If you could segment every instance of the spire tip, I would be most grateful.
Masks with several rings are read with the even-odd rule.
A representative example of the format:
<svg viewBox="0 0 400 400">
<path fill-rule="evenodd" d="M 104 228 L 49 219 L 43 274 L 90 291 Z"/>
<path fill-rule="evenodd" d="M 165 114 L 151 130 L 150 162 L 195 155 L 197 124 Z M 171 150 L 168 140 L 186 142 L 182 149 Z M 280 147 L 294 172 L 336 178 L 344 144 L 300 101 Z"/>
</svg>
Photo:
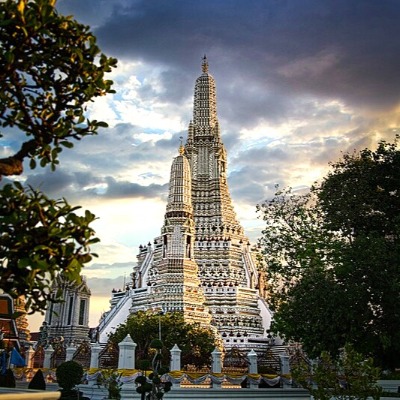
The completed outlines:
<svg viewBox="0 0 400 400">
<path fill-rule="evenodd" d="M 202 69 L 203 73 L 207 73 L 208 71 L 208 61 L 206 56 L 204 53 L 204 56 L 202 60 L 203 60 L 202 63 Z"/>
<path fill-rule="evenodd" d="M 180 138 L 179 154 L 182 155 L 184 154 L 183 138 L 181 135 L 180 137 L 179 140 Z"/>
</svg>

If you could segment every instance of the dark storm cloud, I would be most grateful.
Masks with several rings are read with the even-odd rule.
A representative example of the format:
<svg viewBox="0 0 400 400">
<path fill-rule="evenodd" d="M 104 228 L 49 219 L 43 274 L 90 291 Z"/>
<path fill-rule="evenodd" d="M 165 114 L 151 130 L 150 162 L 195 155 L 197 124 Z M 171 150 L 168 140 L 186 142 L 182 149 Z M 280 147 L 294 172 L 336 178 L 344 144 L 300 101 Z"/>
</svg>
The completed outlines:
<svg viewBox="0 0 400 400">
<path fill-rule="evenodd" d="M 246 168 L 234 172 L 230 175 L 229 180 L 233 202 L 235 203 L 240 201 L 254 206 L 261 201 L 265 199 L 266 193 L 265 189 L 267 186 L 268 179 L 265 174 L 256 170 L 252 168 Z M 260 180 L 254 179 L 255 175 L 256 176 L 264 178 L 265 185 L 260 183 Z M 270 178 L 272 179 L 276 179 L 276 176 Z"/>
<path fill-rule="evenodd" d="M 109 198 L 158 198 L 162 196 L 168 192 L 168 185 L 166 184 L 164 185 L 152 184 L 148 186 L 144 186 L 136 183 L 129 182 L 117 181 L 111 177 L 106 177 L 107 189 L 103 196 Z"/>
<path fill-rule="evenodd" d="M 219 86 L 229 99 L 229 84 L 242 75 L 244 83 L 249 83 L 250 93 L 246 86 L 234 86 L 231 91 L 238 96 L 238 105 L 243 106 L 245 102 L 240 99 L 242 94 L 246 104 L 259 104 L 259 117 L 270 110 L 271 97 L 277 96 L 279 103 L 284 103 L 285 96 L 295 96 L 305 92 L 333 98 L 340 98 L 349 103 L 361 106 L 390 107 L 399 101 L 400 81 L 398 72 L 400 68 L 400 26 L 398 22 L 400 14 L 400 2 L 393 0 L 378 1 L 373 0 L 355 1 L 342 0 L 264 1 L 259 0 L 218 2 L 212 0 L 196 1 L 146 1 L 142 0 L 115 4 L 120 6 L 108 7 L 109 17 L 103 16 L 95 31 L 104 50 L 121 58 L 131 58 L 168 67 L 169 71 L 163 78 L 176 82 L 182 70 L 199 71 L 199 58 L 205 52 L 210 55 L 211 70 L 218 79 Z M 182 98 L 188 82 L 184 81 L 182 85 L 171 85 L 163 95 L 169 98 Z M 63 1 L 60 6 L 79 12 L 80 17 L 89 18 L 82 13 L 81 3 L 74 5 L 69 1 Z M 259 98 L 251 96 L 255 84 L 268 95 Z M 84 3 L 97 4 L 97 0 L 89 0 Z M 285 112 L 286 108 L 282 105 L 280 111 Z"/>
<path fill-rule="evenodd" d="M 289 161 L 291 157 L 290 151 L 284 149 L 263 147 L 242 152 L 239 156 L 233 159 L 232 164 L 238 167 L 229 173 L 228 182 L 233 199 L 239 201 L 249 204 L 254 205 L 272 196 L 275 192 L 275 185 L 286 186 L 290 183 L 287 180 L 287 169 L 290 164 Z"/>
<path fill-rule="evenodd" d="M 246 151 L 239 153 L 237 157 L 233 158 L 232 162 L 234 165 L 247 164 L 257 167 L 264 166 L 270 164 L 274 164 L 277 162 L 287 163 L 291 157 L 287 150 L 281 147 L 277 146 L 270 147 L 262 146 L 263 147 L 252 148 Z"/>
<path fill-rule="evenodd" d="M 33 174 L 29 174 L 25 184 L 31 186 L 36 189 L 40 190 L 47 194 L 60 198 L 60 197 L 64 197 L 64 193 L 68 192 L 68 188 L 74 183 L 74 178 L 73 174 L 69 174 L 59 169 L 54 172 L 48 172 Z"/>
<path fill-rule="evenodd" d="M 308 169 L 317 168 L 325 173 L 329 168 L 328 161 L 336 161 L 344 154 L 339 149 L 346 149 L 347 142 L 346 137 L 317 137 L 310 140 L 296 142 L 289 144 L 279 141 L 273 141 L 266 145 L 241 150 L 232 159 L 231 163 L 234 168 L 230 173 L 228 180 L 233 198 L 249 204 L 256 204 L 263 200 L 272 198 L 276 190 L 275 185 L 282 187 L 294 186 L 294 189 L 298 189 L 298 177 L 293 169 L 293 159 L 299 165 L 306 165 Z M 361 143 L 354 143 L 360 148 Z M 309 186 L 314 182 L 308 181 Z"/>
<path fill-rule="evenodd" d="M 110 176 L 106 176 L 100 178 L 88 172 L 84 173 L 80 172 L 72 173 L 67 173 L 57 169 L 55 172 L 47 171 L 43 173 L 34 174 L 30 174 L 25 183 L 36 189 L 39 189 L 49 196 L 57 198 L 65 197 L 69 201 L 75 201 L 76 199 L 91 198 L 146 198 L 151 199 L 163 197 L 168 193 L 168 184 L 162 185 L 152 184 L 147 186 L 125 181 L 118 181 L 114 178 Z"/>
</svg>

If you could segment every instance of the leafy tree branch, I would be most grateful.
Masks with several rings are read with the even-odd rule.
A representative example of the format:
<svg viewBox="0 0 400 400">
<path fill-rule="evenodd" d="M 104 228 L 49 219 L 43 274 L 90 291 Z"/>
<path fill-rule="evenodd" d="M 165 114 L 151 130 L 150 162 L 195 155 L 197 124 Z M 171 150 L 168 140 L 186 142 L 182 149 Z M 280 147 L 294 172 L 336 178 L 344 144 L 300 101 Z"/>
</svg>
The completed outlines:
<svg viewBox="0 0 400 400">
<path fill-rule="evenodd" d="M 0 132 L 0 136 L 11 135 L 18 131 L 24 132 L 28 140 L 24 141 L 15 153 L 0 160 L 0 176 L 18 175 L 23 172 L 23 160 L 29 157 L 31 169 L 35 167 L 38 161 L 42 167 L 49 163 L 54 170 L 58 162 L 58 155 L 65 148 L 73 147 L 72 139 L 79 140 L 88 135 L 96 134 L 99 127 L 107 127 L 105 122 L 86 119 L 84 115 L 87 103 L 97 97 L 112 93 L 112 81 L 104 79 L 104 75 L 116 66 L 116 60 L 102 54 L 89 27 L 81 24 L 70 17 L 59 15 L 55 7 L 55 1 L 43 0 L 22 0 L 16 1 L 8 0 L 0 3 L 0 40 L 2 44 L 0 48 L 0 126 L 6 131 Z"/>
</svg>

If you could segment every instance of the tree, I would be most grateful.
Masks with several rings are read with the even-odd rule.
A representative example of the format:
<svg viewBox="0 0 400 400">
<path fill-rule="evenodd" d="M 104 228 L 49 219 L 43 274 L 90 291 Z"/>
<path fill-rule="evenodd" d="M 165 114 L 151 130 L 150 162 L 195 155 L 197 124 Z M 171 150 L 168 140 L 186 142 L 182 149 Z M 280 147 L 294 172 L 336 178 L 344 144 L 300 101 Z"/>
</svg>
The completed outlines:
<svg viewBox="0 0 400 400">
<path fill-rule="evenodd" d="M 7 0 L 0 3 L 0 125 L 2 129 L 0 136 L 13 143 L 20 143 L 19 148 L 0 160 L 0 177 L 22 174 L 24 159 L 30 160 L 30 168 L 49 165 L 54 170 L 59 162 L 59 155 L 64 148 L 73 148 L 74 141 L 97 133 L 98 128 L 108 126 L 104 122 L 85 119 L 86 104 L 95 98 L 111 92 L 112 81 L 104 79 L 104 75 L 116 66 L 116 60 L 102 54 L 90 29 L 69 17 L 59 15 L 55 8 L 55 0 Z M 25 295 L 32 312 L 45 309 L 46 301 L 50 299 L 51 280 L 59 273 L 63 273 L 69 280 L 79 280 L 80 269 L 91 259 L 90 245 L 98 241 L 89 225 L 96 218 L 88 211 L 81 217 L 76 213 L 77 207 L 71 207 L 66 200 L 52 200 L 32 188 L 25 188 L 18 183 L 4 185 L 0 192 L 0 288 L 14 297 Z"/>
<path fill-rule="evenodd" d="M 101 54 L 95 38 L 89 27 L 81 24 L 69 17 L 59 15 L 55 8 L 55 0 L 8 0 L 0 3 L 0 40 L 2 44 L 0 48 L 0 125 L 8 133 L 15 136 L 18 132 L 22 132 L 30 139 L 23 142 L 16 153 L 0 160 L 0 176 L 21 174 L 23 170 L 23 160 L 29 157 L 31 169 L 35 167 L 38 160 L 42 167 L 50 163 L 53 170 L 58 163 L 58 156 L 62 149 L 73 147 L 73 140 L 79 140 L 86 136 L 95 134 L 98 128 L 108 125 L 103 122 L 85 120 L 84 113 L 87 103 L 96 97 L 111 93 L 112 81 L 104 79 L 104 74 L 116 66 L 116 60 Z"/>
<path fill-rule="evenodd" d="M 376 363 L 385 367 L 395 367 L 400 353 L 400 316 L 398 310 L 400 306 L 400 260 L 399 225 L 400 211 L 399 202 L 400 154 L 396 141 L 392 144 L 381 142 L 376 151 L 365 150 L 351 155 L 347 154 L 337 163 L 332 165 L 332 170 L 320 185 L 315 185 L 309 194 L 296 196 L 289 191 L 280 191 L 272 201 L 262 204 L 259 209 L 266 224 L 260 244 L 268 264 L 272 302 L 276 311 L 272 329 L 289 339 L 302 342 L 309 355 L 315 357 L 323 350 L 327 350 L 334 356 L 339 354 L 339 350 L 347 342 L 352 343 L 357 351 L 374 357 Z"/>
<path fill-rule="evenodd" d="M 31 189 L 25 190 L 19 182 L 13 185 L 7 184 L 1 189 L 0 202 L 0 261 L 0 287 L 14 298 L 23 295 L 27 298 L 26 306 L 33 312 L 45 309 L 46 303 L 52 296 L 51 283 L 60 271 L 69 281 L 79 281 L 79 274 L 83 265 L 92 259 L 93 254 L 90 253 L 90 246 L 98 241 L 90 224 L 96 217 L 87 210 L 83 216 L 76 215 L 79 207 L 72 207 L 64 200 L 54 200 L 50 199 L 40 192 Z"/>
<path fill-rule="evenodd" d="M 198 324 L 190 324 L 185 322 L 182 313 L 168 313 L 161 315 L 148 311 L 139 311 L 129 317 L 126 323 L 119 326 L 115 332 L 111 335 L 109 340 L 115 343 L 119 343 L 129 334 L 137 345 L 136 350 L 136 358 L 139 360 L 151 360 L 153 357 L 151 350 L 151 342 L 159 337 L 159 329 L 161 324 L 161 331 L 163 347 L 162 352 L 163 366 L 168 365 L 169 361 L 169 351 L 176 343 L 182 351 L 182 365 L 192 364 L 200 367 L 204 365 L 208 365 L 210 361 L 210 355 L 215 347 L 215 338 L 212 331 L 202 327 Z"/>
<path fill-rule="evenodd" d="M 276 185 L 276 193 L 274 198 L 257 206 L 257 211 L 266 224 L 258 243 L 262 253 L 268 269 L 269 288 L 272 295 L 270 299 L 274 308 L 278 308 L 281 303 L 287 299 L 288 294 L 298 283 L 304 275 L 304 271 L 324 269 L 326 265 L 334 263 L 334 259 L 337 255 L 337 249 L 340 245 L 341 238 L 335 233 L 325 228 L 323 216 L 320 208 L 315 206 L 316 198 L 312 192 L 301 195 L 293 193 L 291 188 L 281 189 Z"/>
<path fill-rule="evenodd" d="M 339 359 L 333 359 L 329 353 L 324 351 L 314 365 L 309 365 L 303 360 L 292 372 L 294 380 L 299 384 L 309 390 L 314 399 L 318 400 L 343 399 L 365 400 L 369 398 L 376 400 L 380 399 L 382 388 L 376 383 L 380 376 L 380 372 L 379 368 L 374 367 L 372 358 L 365 359 L 361 354 L 356 352 L 351 346 L 348 345 L 341 351 Z"/>
<path fill-rule="evenodd" d="M 369 354 L 373 354 L 377 363 L 392 368 L 398 365 L 400 350 L 400 263 L 400 155 L 398 136 L 393 143 L 380 142 L 377 149 L 373 151 L 366 149 L 351 155 L 347 154 L 339 162 L 332 165 L 333 169 L 315 190 L 328 228 L 341 233 L 348 243 L 343 249 L 343 264 L 336 269 L 337 278 L 354 296 L 360 304 L 358 311 L 364 317 L 361 321 L 359 315 L 354 315 L 355 320 L 359 322 L 358 326 L 359 334 L 356 350 Z"/>
<path fill-rule="evenodd" d="M 340 231 L 351 240 L 362 234 L 374 233 L 387 238 L 391 236 L 394 240 L 398 238 L 400 200 L 399 184 L 400 178 L 400 152 L 398 148 L 398 136 L 393 143 L 380 142 L 376 151 L 365 149 L 358 153 L 344 154 L 343 159 L 331 165 L 332 169 L 319 187 L 314 188 L 318 196 L 320 206 L 325 214 L 328 227 L 335 231 Z"/>
</svg>

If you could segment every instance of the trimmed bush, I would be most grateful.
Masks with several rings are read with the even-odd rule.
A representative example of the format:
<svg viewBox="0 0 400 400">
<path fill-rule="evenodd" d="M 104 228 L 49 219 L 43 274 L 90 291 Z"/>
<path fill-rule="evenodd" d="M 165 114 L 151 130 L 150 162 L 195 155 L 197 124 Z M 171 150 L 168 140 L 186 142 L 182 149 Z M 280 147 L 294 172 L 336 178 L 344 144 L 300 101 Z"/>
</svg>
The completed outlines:
<svg viewBox="0 0 400 400">
<path fill-rule="evenodd" d="M 30 382 L 28 386 L 28 389 L 42 390 L 46 390 L 46 384 L 43 373 L 41 369 L 38 369 L 37 371 Z"/>
<path fill-rule="evenodd" d="M 12 370 L 11 369 L 7 369 L 5 375 L 1 375 L 0 373 L 0 385 L 1 387 L 14 388 L 16 387 L 16 383 L 14 375 Z"/>
<path fill-rule="evenodd" d="M 56 374 L 58 385 L 66 391 L 73 389 L 77 384 L 81 383 L 83 375 L 83 367 L 75 361 L 67 361 L 58 366 L 56 370 Z"/>
</svg>

